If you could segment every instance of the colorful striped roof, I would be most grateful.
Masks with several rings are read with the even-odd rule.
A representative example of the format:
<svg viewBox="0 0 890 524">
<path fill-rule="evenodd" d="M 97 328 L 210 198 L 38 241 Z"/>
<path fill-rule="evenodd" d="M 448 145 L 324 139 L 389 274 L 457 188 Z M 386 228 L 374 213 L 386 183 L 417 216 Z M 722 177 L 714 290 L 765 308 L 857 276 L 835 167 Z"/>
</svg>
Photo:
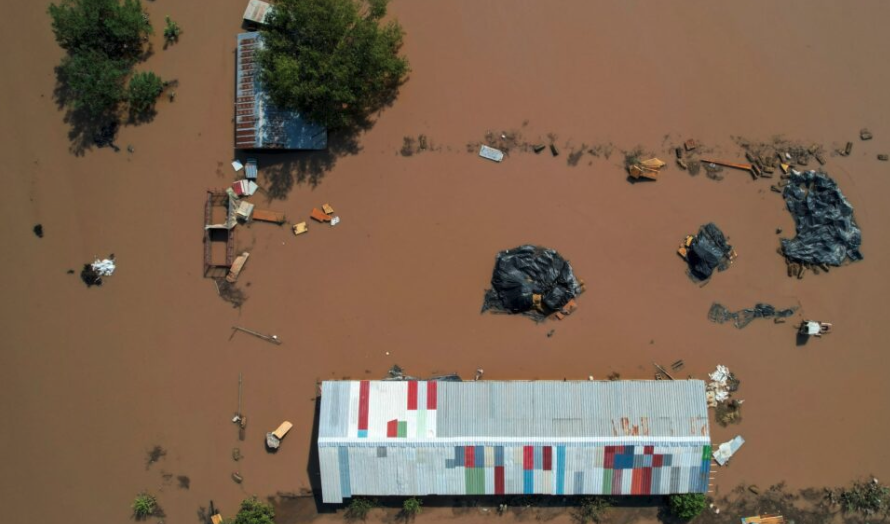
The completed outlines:
<svg viewBox="0 0 890 524">
<path fill-rule="evenodd" d="M 323 383 L 318 441 L 324 501 L 336 503 L 355 495 L 568 494 L 654 494 L 707 492 L 710 465 L 710 441 L 704 381 L 546 381 L 518 382 L 331 381 Z"/>
</svg>

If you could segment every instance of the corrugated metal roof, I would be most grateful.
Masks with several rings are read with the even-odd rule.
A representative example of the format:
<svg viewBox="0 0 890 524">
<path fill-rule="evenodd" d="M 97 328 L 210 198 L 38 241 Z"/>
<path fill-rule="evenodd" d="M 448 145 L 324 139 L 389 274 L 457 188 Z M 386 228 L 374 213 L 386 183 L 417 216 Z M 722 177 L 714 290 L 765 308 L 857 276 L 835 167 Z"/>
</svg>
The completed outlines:
<svg viewBox="0 0 890 524">
<path fill-rule="evenodd" d="M 262 37 L 258 31 L 238 34 L 236 75 L 235 124 L 235 148 L 240 149 L 273 149 L 318 150 L 327 148 L 327 129 L 305 121 L 298 112 L 277 109 L 262 88 L 259 65 L 256 60 L 256 55 L 262 46 Z"/>
<path fill-rule="evenodd" d="M 503 494 L 656 494 L 706 491 L 710 461 L 710 444 L 705 386 L 703 381 L 654 381 L 414 382 L 323 382 L 318 441 L 324 501 L 337 502 L 352 495 Z"/>
</svg>

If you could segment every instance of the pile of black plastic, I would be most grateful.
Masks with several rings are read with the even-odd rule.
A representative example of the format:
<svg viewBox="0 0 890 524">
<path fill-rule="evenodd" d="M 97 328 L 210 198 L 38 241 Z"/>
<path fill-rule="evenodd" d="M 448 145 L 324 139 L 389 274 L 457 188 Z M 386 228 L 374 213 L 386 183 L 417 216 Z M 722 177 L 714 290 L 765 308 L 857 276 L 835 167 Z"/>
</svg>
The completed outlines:
<svg viewBox="0 0 890 524">
<path fill-rule="evenodd" d="M 827 174 L 808 171 L 800 174 L 792 174 L 789 179 L 790 184 L 784 188 L 783 196 L 796 224 L 796 235 L 794 239 L 781 239 L 783 253 L 788 259 L 806 264 L 838 266 L 848 260 L 857 261 L 863 258 L 859 250 L 861 246 L 861 232 L 854 219 L 852 205 L 847 201 L 835 182 Z"/>
<path fill-rule="evenodd" d="M 738 311 L 733 312 L 718 303 L 713 303 L 709 311 L 708 317 L 711 322 L 722 324 L 726 322 L 732 322 L 736 328 L 741 329 L 747 326 L 753 320 L 759 318 L 766 318 L 783 319 L 792 316 L 795 312 L 797 308 L 791 308 L 778 310 L 772 305 L 761 303 L 756 304 L 753 308 L 748 308 Z"/>
<path fill-rule="evenodd" d="M 701 227 L 688 249 L 686 258 L 689 265 L 691 275 L 698 280 L 708 280 L 715 270 L 722 271 L 728 268 L 731 262 L 732 246 L 728 244 L 722 231 L 713 223 L 709 223 Z"/>
<path fill-rule="evenodd" d="M 563 308 L 569 301 L 581 293 L 581 283 L 576 279 L 571 266 L 557 251 L 537 246 L 524 245 L 514 249 L 502 251 L 497 256 L 491 282 L 492 288 L 486 291 L 482 312 L 492 310 L 498 312 L 525 314 L 540 319 Z"/>
</svg>

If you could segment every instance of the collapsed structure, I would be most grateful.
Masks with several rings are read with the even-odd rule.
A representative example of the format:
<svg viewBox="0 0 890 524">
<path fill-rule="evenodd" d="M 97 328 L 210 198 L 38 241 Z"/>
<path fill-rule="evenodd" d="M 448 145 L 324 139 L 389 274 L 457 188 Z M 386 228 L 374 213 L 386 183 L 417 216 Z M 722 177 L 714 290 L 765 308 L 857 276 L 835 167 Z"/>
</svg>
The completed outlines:
<svg viewBox="0 0 890 524">
<path fill-rule="evenodd" d="M 322 385 L 318 446 L 323 502 L 338 503 L 352 496 L 504 495 L 515 494 L 578 495 L 582 494 L 631 495 L 705 493 L 708 489 L 711 453 L 705 383 L 698 380 L 670 381 L 540 381 L 522 382 L 326 381 Z"/>
<path fill-rule="evenodd" d="M 482 312 L 490 310 L 512 313 L 524 313 L 541 318 L 552 313 L 561 311 L 569 302 L 583 291 L 583 282 L 576 278 L 570 264 L 557 251 L 538 246 L 524 245 L 514 249 L 502 251 L 498 253 L 491 281 L 492 288 L 486 291 Z"/>
<path fill-rule="evenodd" d="M 785 186 L 783 194 L 788 209 L 796 223 L 796 236 L 792 239 L 781 239 L 782 253 L 790 260 L 806 264 L 819 265 L 838 266 L 848 260 L 857 261 L 863 258 L 859 250 L 861 246 L 861 232 L 857 225 L 853 215 L 853 207 L 846 199 L 834 180 L 826 174 L 813 171 L 801 173 L 793 172 L 789 178 L 789 185 Z"/>
</svg>

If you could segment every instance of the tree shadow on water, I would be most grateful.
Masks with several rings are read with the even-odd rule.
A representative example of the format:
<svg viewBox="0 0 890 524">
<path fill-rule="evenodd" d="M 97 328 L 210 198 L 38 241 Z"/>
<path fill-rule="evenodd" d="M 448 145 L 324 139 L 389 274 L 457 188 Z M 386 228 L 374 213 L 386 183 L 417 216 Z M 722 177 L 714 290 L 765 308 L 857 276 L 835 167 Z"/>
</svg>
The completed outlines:
<svg viewBox="0 0 890 524">
<path fill-rule="evenodd" d="M 120 124 L 120 116 L 110 111 L 95 116 L 85 109 L 72 107 L 73 95 L 63 70 L 59 65 L 54 68 L 56 79 L 56 84 L 53 91 L 53 98 L 59 110 L 65 112 L 63 122 L 70 126 L 68 137 L 70 144 L 70 152 L 76 156 L 82 156 L 94 147 L 110 147 L 116 151 L 120 151 L 115 141 Z"/>
<path fill-rule="evenodd" d="M 362 149 L 359 143 L 359 136 L 372 126 L 370 125 L 360 127 L 330 131 L 328 137 L 327 148 L 319 151 L 265 151 L 261 152 L 239 151 L 237 156 L 247 158 L 256 158 L 261 176 L 267 183 L 266 191 L 270 199 L 285 199 L 295 185 L 307 184 L 313 188 L 319 184 L 324 176 L 334 167 L 338 159 L 344 156 L 358 154 Z"/>
</svg>

